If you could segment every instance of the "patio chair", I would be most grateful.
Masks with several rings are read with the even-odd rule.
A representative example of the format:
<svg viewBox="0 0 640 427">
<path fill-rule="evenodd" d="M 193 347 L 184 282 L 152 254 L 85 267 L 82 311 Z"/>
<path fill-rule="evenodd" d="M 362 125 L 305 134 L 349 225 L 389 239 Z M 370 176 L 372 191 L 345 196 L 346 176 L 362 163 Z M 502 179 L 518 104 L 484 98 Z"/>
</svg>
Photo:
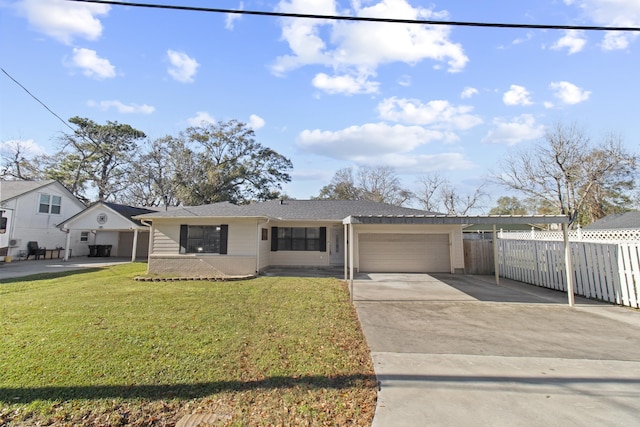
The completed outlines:
<svg viewBox="0 0 640 427">
<path fill-rule="evenodd" d="M 26 259 L 27 261 L 32 254 L 35 258 L 37 260 L 42 256 L 44 257 L 46 254 L 46 248 L 42 247 L 39 247 L 38 242 L 36 241 L 30 241 L 27 245 L 27 255 Z"/>
</svg>

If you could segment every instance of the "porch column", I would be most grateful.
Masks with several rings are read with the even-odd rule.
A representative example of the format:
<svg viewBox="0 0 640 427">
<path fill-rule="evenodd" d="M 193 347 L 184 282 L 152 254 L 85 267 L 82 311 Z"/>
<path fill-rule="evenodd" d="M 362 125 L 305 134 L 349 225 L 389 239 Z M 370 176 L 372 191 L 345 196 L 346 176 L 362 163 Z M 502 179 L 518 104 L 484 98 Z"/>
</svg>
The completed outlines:
<svg viewBox="0 0 640 427">
<path fill-rule="evenodd" d="M 65 262 L 69 260 L 71 248 L 70 250 L 70 240 L 71 242 L 70 230 L 68 229 L 67 228 L 66 232 L 65 249 L 63 261 L 65 261 Z"/>
<path fill-rule="evenodd" d="M 353 295 L 354 289 L 353 291 L 354 269 L 354 236 L 353 225 L 352 222 L 349 226 L 349 259 L 350 281 L 350 299 L 353 303 Z"/>
<path fill-rule="evenodd" d="M 575 303 L 573 273 L 572 268 L 571 251 L 568 236 L 568 224 L 563 222 L 562 226 L 563 230 L 564 252 L 567 285 L 568 301 L 570 307 L 573 307 Z"/>
<path fill-rule="evenodd" d="M 138 234 L 139 232 L 138 228 L 135 228 L 134 230 L 133 245 L 132 253 L 131 262 L 135 262 L 137 253 Z"/>
</svg>

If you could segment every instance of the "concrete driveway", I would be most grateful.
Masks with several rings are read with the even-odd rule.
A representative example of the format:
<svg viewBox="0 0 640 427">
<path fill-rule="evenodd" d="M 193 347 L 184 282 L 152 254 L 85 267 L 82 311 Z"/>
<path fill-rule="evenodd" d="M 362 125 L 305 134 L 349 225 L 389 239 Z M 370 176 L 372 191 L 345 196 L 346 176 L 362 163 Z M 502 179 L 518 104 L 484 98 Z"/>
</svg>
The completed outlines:
<svg viewBox="0 0 640 427">
<path fill-rule="evenodd" d="M 575 308 L 568 307 L 566 294 L 502 279 L 498 287 L 490 276 L 371 274 L 357 276 L 354 282 L 354 302 L 371 351 L 375 369 L 380 385 L 378 404 L 373 426 L 578 426 L 596 425 L 621 426 L 637 425 L 640 412 L 640 312 L 577 298 Z"/>
<path fill-rule="evenodd" d="M 104 267 L 112 265 L 122 264 L 131 262 L 130 257 L 129 259 L 108 257 L 104 258 L 97 257 L 93 258 L 87 257 L 72 257 L 66 262 L 61 259 L 46 259 L 19 261 L 15 260 L 9 263 L 4 262 L 0 263 L 0 280 L 23 277 L 36 274 L 45 273 L 54 273 Z"/>
</svg>

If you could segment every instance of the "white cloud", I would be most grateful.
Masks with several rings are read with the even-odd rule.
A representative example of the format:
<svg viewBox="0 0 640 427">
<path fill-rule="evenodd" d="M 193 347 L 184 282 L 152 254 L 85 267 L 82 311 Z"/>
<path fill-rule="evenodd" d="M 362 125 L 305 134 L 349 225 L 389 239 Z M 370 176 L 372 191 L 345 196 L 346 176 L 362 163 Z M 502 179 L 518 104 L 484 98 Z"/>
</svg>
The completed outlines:
<svg viewBox="0 0 640 427">
<path fill-rule="evenodd" d="M 530 98 L 530 94 L 526 88 L 522 86 L 516 85 L 511 85 L 510 90 L 504 93 L 503 97 L 503 101 L 505 105 L 512 106 L 525 106 L 533 104 Z"/>
<path fill-rule="evenodd" d="M 494 127 L 482 140 L 481 142 L 488 143 L 514 145 L 524 141 L 536 139 L 542 137 L 544 133 L 544 127 L 536 123 L 535 119 L 532 115 L 524 114 L 513 118 L 510 122 L 503 119 L 495 119 L 493 123 Z"/>
<path fill-rule="evenodd" d="M 195 116 L 187 119 L 187 125 L 197 127 L 207 124 L 214 124 L 217 120 L 207 112 L 198 111 Z"/>
<path fill-rule="evenodd" d="M 600 45 L 603 50 L 620 50 L 625 49 L 629 46 L 630 40 L 632 37 L 624 33 L 616 32 L 607 32 Z M 637 33 L 632 35 L 637 38 Z"/>
<path fill-rule="evenodd" d="M 107 100 L 105 101 L 96 102 L 94 101 L 89 101 L 88 104 L 91 107 L 95 107 L 99 108 L 104 111 L 108 110 L 112 108 L 116 109 L 119 113 L 126 114 L 151 114 L 155 111 L 155 107 L 144 104 L 141 105 L 137 104 L 125 104 L 120 101 L 114 100 Z"/>
<path fill-rule="evenodd" d="M 272 72 L 277 75 L 282 75 L 291 70 L 308 65 L 321 65 L 332 68 L 337 77 L 358 76 L 354 81 L 366 81 L 368 76 L 375 75 L 377 68 L 383 64 L 401 62 L 412 65 L 428 59 L 440 63 L 446 63 L 450 72 L 460 72 L 467 64 L 468 58 L 464 53 L 462 46 L 450 40 L 451 28 L 444 26 L 433 26 L 401 24 L 361 22 L 341 22 L 316 20 L 282 19 L 282 37 L 288 44 L 292 54 L 278 57 L 272 67 Z M 446 13 L 420 7 L 414 8 L 405 0 L 381 0 L 376 3 L 367 2 L 367 6 L 363 7 L 360 1 L 351 2 L 353 9 L 349 11 L 341 11 L 341 14 L 351 14 L 355 16 L 415 19 L 431 19 L 446 18 Z M 335 1 L 331 0 L 281 0 L 278 6 L 279 11 L 294 13 L 337 14 Z M 327 84 L 328 89 L 332 89 L 335 85 Z M 324 79 L 328 82 L 330 78 L 325 75 Z"/>
<path fill-rule="evenodd" d="M 256 130 L 261 128 L 265 126 L 266 123 L 264 119 L 257 115 L 253 114 L 251 115 L 250 116 L 248 126 L 255 130 Z"/>
<path fill-rule="evenodd" d="M 226 15 L 225 22 L 225 28 L 228 30 L 233 30 L 235 21 L 240 20 L 242 16 L 241 14 L 237 13 L 229 13 Z M 238 9 L 239 10 L 243 10 L 244 8 L 244 3 L 240 2 Z"/>
<path fill-rule="evenodd" d="M 412 85 L 412 79 L 410 75 L 405 75 L 407 74 L 403 75 L 399 78 L 397 83 L 401 86 L 407 87 Z"/>
<path fill-rule="evenodd" d="M 21 0 L 14 5 L 20 13 L 25 16 L 33 28 L 65 44 L 71 44 L 74 38 L 78 37 L 90 40 L 97 40 L 102 35 L 102 25 L 98 17 L 107 14 L 111 7 L 107 5 L 92 3 L 78 3 L 61 0 Z"/>
<path fill-rule="evenodd" d="M 585 16 L 596 24 L 606 26 L 629 27 L 640 27 L 640 2 L 637 0 L 565 0 L 566 5 L 574 5 L 580 8 Z M 640 35 L 636 32 L 607 32 L 600 46 L 605 50 L 614 50 L 627 48 L 629 44 Z"/>
<path fill-rule="evenodd" d="M 358 126 L 354 126 L 338 131 L 305 130 L 298 135 L 297 145 L 306 151 L 337 159 L 356 161 L 363 161 L 382 155 L 397 153 L 408 153 L 420 146 L 436 140 L 445 140 L 452 137 L 449 133 L 436 130 L 429 130 L 419 126 L 389 125 L 385 123 L 371 123 Z"/>
<path fill-rule="evenodd" d="M 457 129 L 466 130 L 482 123 L 482 119 L 477 116 L 470 114 L 473 108 L 469 106 L 453 106 L 448 101 L 442 100 L 433 100 L 426 103 L 413 99 L 401 99 L 394 97 L 382 100 L 378 105 L 378 113 L 382 119 L 397 122 L 414 125 L 430 125 L 437 128 L 448 129 Z"/>
<path fill-rule="evenodd" d="M 573 54 L 582 51 L 587 42 L 582 31 L 569 30 L 565 32 L 565 35 L 558 40 L 551 47 L 551 49 L 556 50 L 561 50 L 566 48 L 569 54 Z"/>
<path fill-rule="evenodd" d="M 379 84 L 380 83 L 368 80 L 368 76 L 364 74 L 354 75 L 342 75 L 330 76 L 324 73 L 319 73 L 313 78 L 312 82 L 313 86 L 330 94 L 338 94 L 340 93 L 348 95 L 367 93 L 378 93 Z"/>
<path fill-rule="evenodd" d="M 419 155 L 413 154 L 400 154 L 394 153 L 381 156 L 360 159 L 360 163 L 364 165 L 378 165 L 391 166 L 397 170 L 401 170 L 403 174 L 421 174 L 433 172 L 463 170 L 467 170 L 477 167 L 474 163 L 467 159 L 460 153 L 450 153 L 428 154 Z"/>
<path fill-rule="evenodd" d="M 479 92 L 476 88 L 470 87 L 465 87 L 461 93 L 460 96 L 462 99 L 467 99 L 473 97 L 473 96 L 478 94 Z"/>
<path fill-rule="evenodd" d="M 36 143 L 33 139 L 22 140 L 14 139 L 12 140 L 0 141 L 0 155 L 9 157 L 13 156 L 18 148 L 23 156 L 28 157 L 41 155 L 46 154 L 46 149 Z"/>
<path fill-rule="evenodd" d="M 68 65 L 82 69 L 83 74 L 88 77 L 99 79 L 104 79 L 116 77 L 115 67 L 110 63 L 108 59 L 101 58 L 98 56 L 96 51 L 84 48 L 74 48 L 72 60 Z"/>
<path fill-rule="evenodd" d="M 168 73 L 177 81 L 184 83 L 191 83 L 194 81 L 194 77 L 200 64 L 193 58 L 189 57 L 186 53 L 168 50 L 167 55 L 171 65 L 168 69 Z"/>
<path fill-rule="evenodd" d="M 568 105 L 573 105 L 587 100 L 592 92 L 586 91 L 579 87 L 569 82 L 563 81 L 557 82 L 552 82 L 549 87 L 554 91 L 554 96 L 561 101 L 561 103 Z"/>
</svg>

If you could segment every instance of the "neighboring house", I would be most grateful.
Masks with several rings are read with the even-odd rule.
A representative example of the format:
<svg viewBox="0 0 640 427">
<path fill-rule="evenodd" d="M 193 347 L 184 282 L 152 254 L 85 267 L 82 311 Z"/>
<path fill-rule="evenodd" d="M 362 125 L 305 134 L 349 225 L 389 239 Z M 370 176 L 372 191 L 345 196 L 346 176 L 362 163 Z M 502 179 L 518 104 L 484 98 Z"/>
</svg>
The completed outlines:
<svg viewBox="0 0 640 427">
<path fill-rule="evenodd" d="M 348 265 L 362 272 L 435 272 L 456 273 L 464 271 L 462 236 L 462 224 L 439 223 L 434 219 L 437 214 L 419 210 L 366 201 L 309 200 L 277 200 L 238 206 L 225 202 L 202 206 L 180 208 L 170 211 L 149 213 L 135 217 L 152 226 L 148 267 L 149 274 L 172 274 L 192 276 L 254 274 L 270 267 L 335 267 Z"/>
<path fill-rule="evenodd" d="M 614 230 L 631 229 L 640 230 L 640 211 L 632 211 L 624 213 L 608 215 L 582 228 L 585 230 Z"/>
<path fill-rule="evenodd" d="M 74 256 L 83 254 L 79 232 L 72 234 L 68 243 L 65 234 L 57 226 L 62 220 L 78 213 L 85 209 L 85 205 L 60 183 L 54 180 L 44 181 L 0 181 L 0 210 L 4 211 L 3 216 L 7 218 L 6 232 L 0 235 L 0 249 L 4 254 L 16 258 L 26 253 L 28 241 L 36 241 L 40 247 L 51 249 L 67 247 L 71 249 Z M 58 256 L 58 252 L 54 255 L 51 251 L 47 256 Z"/>
<path fill-rule="evenodd" d="M 61 230 L 69 231 L 69 236 L 75 233 L 80 233 L 83 254 L 88 254 L 94 256 L 105 256 L 104 252 L 98 251 L 94 253 L 90 250 L 102 247 L 108 247 L 107 256 L 132 258 L 131 259 L 141 258 L 146 259 L 148 255 L 149 239 L 149 227 L 133 217 L 153 212 L 155 208 L 142 208 L 106 202 L 96 202 L 81 212 L 61 222 L 59 226 Z"/>
<path fill-rule="evenodd" d="M 493 238 L 493 224 L 474 224 L 463 227 L 463 238 L 466 240 L 489 240 Z M 502 231 L 505 232 L 540 231 L 544 229 L 542 226 L 534 224 L 501 224 L 496 226 L 496 230 L 498 233 Z"/>
</svg>

